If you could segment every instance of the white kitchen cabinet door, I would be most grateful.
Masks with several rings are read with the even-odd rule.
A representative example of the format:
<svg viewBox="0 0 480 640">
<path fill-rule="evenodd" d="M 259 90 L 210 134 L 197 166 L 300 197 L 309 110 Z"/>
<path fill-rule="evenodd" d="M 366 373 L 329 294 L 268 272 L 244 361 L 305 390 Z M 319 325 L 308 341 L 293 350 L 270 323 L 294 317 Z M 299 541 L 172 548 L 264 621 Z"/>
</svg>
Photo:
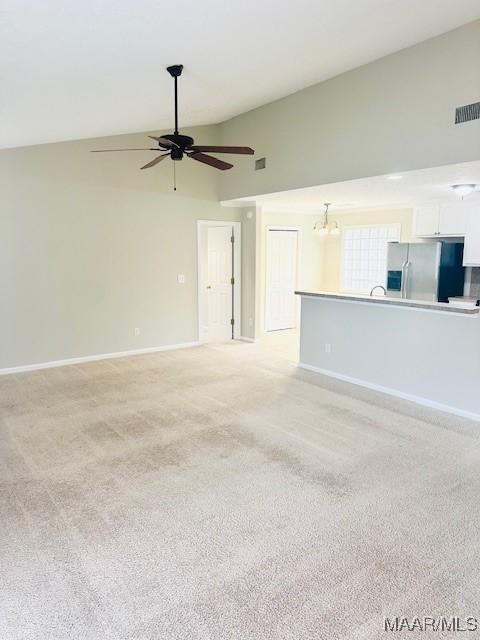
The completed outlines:
<svg viewBox="0 0 480 640">
<path fill-rule="evenodd" d="M 421 206 L 415 207 L 414 212 L 414 236 L 426 236 L 424 237 L 437 236 L 439 233 L 439 205 L 425 205 Z"/>
<path fill-rule="evenodd" d="M 426 205 L 415 207 L 414 212 L 414 235 L 420 237 L 436 237 L 440 236 L 451 237 L 462 237 L 466 234 L 468 206 L 462 202 L 438 205 Z"/>
<path fill-rule="evenodd" d="M 475 206 L 469 206 L 467 214 L 467 220 L 464 249 L 464 266 L 480 266 L 480 203 Z"/>
<path fill-rule="evenodd" d="M 453 237 L 464 236 L 466 232 L 467 222 L 467 215 L 468 211 L 467 206 L 463 203 L 444 204 L 440 206 L 439 217 L 439 235 Z"/>
</svg>

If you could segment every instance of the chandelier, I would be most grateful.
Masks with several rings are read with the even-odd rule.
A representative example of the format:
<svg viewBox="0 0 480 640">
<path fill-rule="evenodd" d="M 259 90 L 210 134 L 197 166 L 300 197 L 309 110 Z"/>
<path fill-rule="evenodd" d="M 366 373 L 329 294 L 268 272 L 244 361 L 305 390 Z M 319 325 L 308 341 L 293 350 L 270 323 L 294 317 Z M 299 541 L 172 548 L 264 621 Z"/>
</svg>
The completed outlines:
<svg viewBox="0 0 480 640">
<path fill-rule="evenodd" d="M 324 203 L 325 209 L 323 220 L 316 222 L 313 228 L 315 232 L 322 236 L 331 235 L 339 235 L 340 231 L 337 221 L 329 222 L 328 215 L 329 208 L 332 203 Z"/>
</svg>

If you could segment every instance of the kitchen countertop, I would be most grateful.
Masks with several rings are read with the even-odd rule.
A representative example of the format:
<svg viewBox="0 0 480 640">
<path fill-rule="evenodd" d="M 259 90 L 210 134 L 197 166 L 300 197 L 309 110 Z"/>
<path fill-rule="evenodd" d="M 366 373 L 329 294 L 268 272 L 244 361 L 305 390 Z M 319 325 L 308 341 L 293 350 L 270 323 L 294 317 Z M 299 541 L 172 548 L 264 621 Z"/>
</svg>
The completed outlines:
<svg viewBox="0 0 480 640">
<path fill-rule="evenodd" d="M 406 299 L 383 296 L 374 296 L 354 294 L 319 291 L 310 291 L 296 290 L 295 294 L 302 296 L 339 300 L 397 306 L 460 314 L 472 316 L 478 316 L 480 311 L 480 307 L 470 308 L 464 308 L 453 306 L 448 303 L 432 302 L 427 301 Z"/>
</svg>

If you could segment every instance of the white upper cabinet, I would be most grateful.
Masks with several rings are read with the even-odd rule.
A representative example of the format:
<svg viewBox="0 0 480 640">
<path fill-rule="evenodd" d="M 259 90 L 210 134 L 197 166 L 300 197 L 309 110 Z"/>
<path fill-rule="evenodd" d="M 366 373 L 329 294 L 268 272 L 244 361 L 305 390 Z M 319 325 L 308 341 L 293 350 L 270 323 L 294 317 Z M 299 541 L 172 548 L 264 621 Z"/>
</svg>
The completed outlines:
<svg viewBox="0 0 480 640">
<path fill-rule="evenodd" d="M 414 235 L 420 237 L 436 237 L 440 236 L 451 237 L 460 237 L 466 235 L 468 206 L 461 202 L 458 203 L 423 205 L 414 208 Z"/>
<path fill-rule="evenodd" d="M 480 266 L 480 200 L 472 200 L 444 204 L 423 205 L 414 208 L 413 236 L 429 238 L 450 237 L 464 238 L 464 266 Z"/>
<path fill-rule="evenodd" d="M 462 203 L 456 203 L 452 204 L 441 205 L 439 213 L 439 235 L 450 236 L 463 236 L 466 234 L 467 224 L 467 207 Z"/>
<path fill-rule="evenodd" d="M 480 266 L 480 202 L 468 206 L 467 216 L 467 225 L 464 248 L 464 266 Z"/>
<path fill-rule="evenodd" d="M 413 232 L 415 236 L 426 236 L 426 237 L 438 235 L 439 227 L 439 211 L 440 209 L 439 205 L 424 205 L 422 206 L 415 207 L 414 212 L 414 227 Z"/>
</svg>

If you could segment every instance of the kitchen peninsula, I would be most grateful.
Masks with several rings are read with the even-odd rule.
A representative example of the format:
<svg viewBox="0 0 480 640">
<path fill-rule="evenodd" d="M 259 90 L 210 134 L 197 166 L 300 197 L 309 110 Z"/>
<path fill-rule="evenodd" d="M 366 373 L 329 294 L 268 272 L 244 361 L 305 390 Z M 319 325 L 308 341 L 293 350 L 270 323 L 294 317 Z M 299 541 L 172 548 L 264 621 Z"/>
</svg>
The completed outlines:
<svg viewBox="0 0 480 640">
<path fill-rule="evenodd" d="M 480 421 L 480 308 L 455 308 L 450 304 L 378 296 L 374 297 L 317 291 L 295 291 L 301 298 L 300 367 L 442 410 Z"/>
</svg>

